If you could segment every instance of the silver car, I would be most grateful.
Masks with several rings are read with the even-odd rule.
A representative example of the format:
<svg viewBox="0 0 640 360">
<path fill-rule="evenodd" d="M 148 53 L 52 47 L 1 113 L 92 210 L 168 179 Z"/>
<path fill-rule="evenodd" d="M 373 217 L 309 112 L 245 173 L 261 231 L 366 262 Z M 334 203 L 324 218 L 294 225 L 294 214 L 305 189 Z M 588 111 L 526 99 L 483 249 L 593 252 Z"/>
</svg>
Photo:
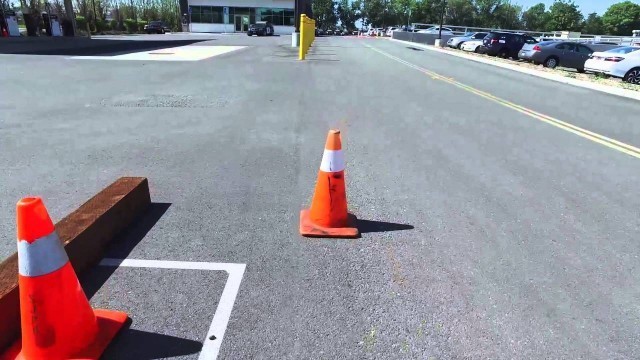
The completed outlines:
<svg viewBox="0 0 640 360">
<path fill-rule="evenodd" d="M 543 47 L 554 43 L 558 43 L 558 41 L 543 41 L 538 43 L 533 44 L 525 43 L 521 50 L 520 50 L 518 54 L 518 58 L 527 61 L 532 61 L 532 56 L 537 52 Z"/>
<path fill-rule="evenodd" d="M 465 41 L 478 40 L 484 39 L 484 37 L 489 33 L 483 32 L 475 32 L 477 33 L 472 33 L 466 34 L 463 36 L 458 36 L 450 38 L 447 42 L 447 46 L 450 47 L 460 49 Z"/>
</svg>

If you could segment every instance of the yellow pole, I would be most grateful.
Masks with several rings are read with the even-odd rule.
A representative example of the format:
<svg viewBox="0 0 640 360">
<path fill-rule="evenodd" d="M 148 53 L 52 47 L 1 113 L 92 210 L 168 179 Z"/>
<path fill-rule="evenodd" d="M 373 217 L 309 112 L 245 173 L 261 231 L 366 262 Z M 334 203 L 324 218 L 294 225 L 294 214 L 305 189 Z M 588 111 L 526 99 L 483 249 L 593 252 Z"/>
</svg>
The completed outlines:
<svg viewBox="0 0 640 360">
<path fill-rule="evenodd" d="M 306 16 L 305 14 L 301 14 L 300 25 L 300 41 L 299 56 L 299 60 L 304 60 L 306 51 L 305 46 L 305 24 Z"/>
</svg>

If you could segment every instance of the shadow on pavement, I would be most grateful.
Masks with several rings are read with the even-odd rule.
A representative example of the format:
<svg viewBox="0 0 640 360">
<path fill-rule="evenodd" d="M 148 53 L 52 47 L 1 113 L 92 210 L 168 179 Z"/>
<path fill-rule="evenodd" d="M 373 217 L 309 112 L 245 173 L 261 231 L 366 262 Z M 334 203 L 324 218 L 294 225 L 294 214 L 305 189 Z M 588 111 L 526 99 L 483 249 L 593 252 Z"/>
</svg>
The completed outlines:
<svg viewBox="0 0 640 360">
<path fill-rule="evenodd" d="M 166 335 L 143 331 L 129 328 L 131 320 L 120 332 L 104 353 L 101 359 L 136 360 L 147 360 L 182 356 L 196 353 L 200 351 L 202 347 L 202 343 L 197 341 Z"/>
<path fill-rule="evenodd" d="M 395 231 L 409 230 L 414 229 L 414 226 L 408 224 L 404 224 L 378 221 L 357 219 L 357 226 L 361 234 L 362 233 L 384 232 Z"/>
<path fill-rule="evenodd" d="M 7 41 L 2 40 L 2 46 L 0 46 L 0 54 L 46 55 L 83 56 L 92 56 L 101 55 L 106 56 L 123 54 L 135 52 L 149 51 L 166 48 L 184 46 L 204 41 L 211 41 L 212 39 L 165 40 L 143 40 L 109 39 L 67 38 L 62 37 L 58 38 L 18 38 Z"/>
<path fill-rule="evenodd" d="M 117 240 L 113 242 L 106 253 L 105 257 L 122 259 L 126 258 L 137 245 L 147 234 L 166 212 L 172 203 L 151 203 L 147 212 L 135 221 L 134 225 L 130 227 L 117 236 Z M 80 276 L 80 281 L 87 297 L 91 299 L 110 277 L 117 268 L 114 266 L 97 266 Z"/>
</svg>

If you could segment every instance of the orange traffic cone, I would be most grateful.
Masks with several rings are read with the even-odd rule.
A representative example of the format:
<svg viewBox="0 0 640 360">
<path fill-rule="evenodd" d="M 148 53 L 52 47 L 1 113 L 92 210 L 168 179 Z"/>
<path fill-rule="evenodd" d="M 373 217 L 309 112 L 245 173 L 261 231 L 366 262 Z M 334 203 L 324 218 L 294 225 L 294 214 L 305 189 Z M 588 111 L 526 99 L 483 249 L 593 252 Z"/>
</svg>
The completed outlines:
<svg viewBox="0 0 640 360">
<path fill-rule="evenodd" d="M 340 130 L 330 130 L 327 139 L 324 152 L 310 209 L 302 210 L 300 216 L 300 234 L 304 236 L 313 237 L 354 238 L 359 236 L 359 232 L 355 224 L 357 218 L 347 212 L 347 203 L 344 173 L 345 164 L 342 150 Z"/>
<path fill-rule="evenodd" d="M 22 336 L 6 353 L 1 355 L 0 359 L 45 359 L 49 360 L 76 359 L 98 359 L 110 342 L 127 320 L 127 316 L 124 312 L 92 309 L 81 287 L 63 246 L 55 231 L 54 226 L 41 199 L 37 197 L 22 198 L 17 204 L 17 223 L 19 286 Z"/>
</svg>

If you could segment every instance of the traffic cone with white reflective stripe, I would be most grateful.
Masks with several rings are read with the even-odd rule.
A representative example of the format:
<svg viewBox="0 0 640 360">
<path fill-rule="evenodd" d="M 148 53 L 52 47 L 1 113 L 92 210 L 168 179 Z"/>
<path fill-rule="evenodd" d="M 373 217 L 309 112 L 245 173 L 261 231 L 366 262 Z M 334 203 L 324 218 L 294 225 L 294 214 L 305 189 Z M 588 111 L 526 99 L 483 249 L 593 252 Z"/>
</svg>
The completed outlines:
<svg viewBox="0 0 640 360">
<path fill-rule="evenodd" d="M 19 284 L 22 337 L 7 353 L 0 355 L 0 359 L 45 359 L 49 360 L 76 359 L 98 359 L 111 341 L 127 320 L 127 316 L 124 312 L 92 309 L 80 285 L 75 273 L 42 200 L 38 197 L 22 198 L 17 204 L 17 228 Z"/>
<path fill-rule="evenodd" d="M 311 237 L 354 238 L 359 236 L 359 232 L 356 226 L 356 217 L 348 213 L 344 172 L 345 165 L 341 142 L 340 130 L 330 130 L 327 139 L 324 152 L 310 209 L 302 210 L 300 216 L 300 235 Z"/>
</svg>

